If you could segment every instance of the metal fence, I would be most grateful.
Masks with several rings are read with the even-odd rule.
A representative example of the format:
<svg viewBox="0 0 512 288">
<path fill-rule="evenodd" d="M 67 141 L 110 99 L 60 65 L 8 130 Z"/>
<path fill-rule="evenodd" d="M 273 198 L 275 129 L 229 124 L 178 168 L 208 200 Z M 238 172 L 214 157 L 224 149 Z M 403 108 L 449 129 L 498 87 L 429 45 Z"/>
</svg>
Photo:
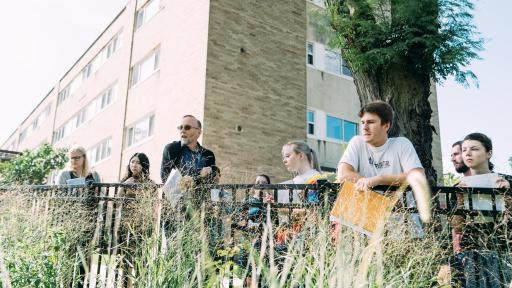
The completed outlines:
<svg viewBox="0 0 512 288">
<path fill-rule="evenodd" d="M 150 184 L 91 183 L 84 185 L 41 185 L 6 187 L 0 187 L 0 193 L 7 197 L 11 194 L 22 195 L 29 200 L 30 209 L 35 216 L 47 214 L 53 205 L 59 205 L 60 201 L 68 201 L 80 203 L 96 215 L 89 248 L 85 254 L 87 265 L 84 276 L 84 287 L 95 287 L 100 283 L 105 283 L 105 287 L 122 286 L 123 270 L 112 265 L 122 252 L 119 248 L 123 239 L 122 217 L 139 217 L 129 205 L 134 201 L 148 201 L 146 212 L 152 219 L 150 227 L 145 227 L 156 240 L 166 236 L 166 229 L 172 229 L 171 220 L 177 217 L 186 217 L 184 207 L 190 205 L 207 210 L 209 214 L 212 244 L 220 246 L 234 244 L 236 231 L 247 229 L 252 210 L 259 210 L 260 218 L 268 214 L 274 223 L 281 221 L 293 222 L 293 211 L 303 210 L 328 216 L 340 189 L 340 184 L 321 181 L 317 184 L 278 184 L 266 185 L 244 184 L 205 185 L 185 192 L 179 200 L 172 200 L 162 185 Z M 459 216 L 469 223 L 479 222 L 479 218 L 484 218 L 496 229 L 502 229 L 506 233 L 512 230 L 508 208 L 512 207 L 512 195 L 511 190 L 483 188 L 432 187 L 432 209 L 435 223 L 439 224 L 445 242 L 439 245 L 450 246 L 452 241 L 452 224 L 450 220 L 454 216 Z M 410 213 L 417 213 L 411 193 L 404 193 L 398 206 Z M 274 202 L 252 201 L 251 197 L 256 191 L 261 191 L 273 198 Z M 505 253 L 510 253 L 508 238 L 498 239 L 496 247 Z M 396 187 L 378 187 L 373 189 L 383 194 L 393 191 Z M 155 252 L 166 248 L 155 245 Z M 266 220 L 261 218 L 254 222 Z M 155 241 L 161 244 L 166 241 Z"/>
</svg>

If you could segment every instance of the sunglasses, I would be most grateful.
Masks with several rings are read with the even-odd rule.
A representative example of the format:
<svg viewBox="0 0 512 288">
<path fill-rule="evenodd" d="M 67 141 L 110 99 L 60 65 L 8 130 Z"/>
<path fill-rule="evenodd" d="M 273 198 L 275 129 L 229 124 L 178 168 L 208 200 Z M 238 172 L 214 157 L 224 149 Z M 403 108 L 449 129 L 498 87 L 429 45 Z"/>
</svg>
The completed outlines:
<svg viewBox="0 0 512 288">
<path fill-rule="evenodd" d="M 74 161 L 79 160 L 83 157 L 83 155 L 79 156 L 70 157 L 71 160 L 76 160 Z"/>
<path fill-rule="evenodd" d="M 193 128 L 197 129 L 201 129 L 200 128 L 191 126 L 189 125 L 181 125 L 177 127 L 178 131 L 182 131 L 183 130 L 187 131 Z"/>
</svg>

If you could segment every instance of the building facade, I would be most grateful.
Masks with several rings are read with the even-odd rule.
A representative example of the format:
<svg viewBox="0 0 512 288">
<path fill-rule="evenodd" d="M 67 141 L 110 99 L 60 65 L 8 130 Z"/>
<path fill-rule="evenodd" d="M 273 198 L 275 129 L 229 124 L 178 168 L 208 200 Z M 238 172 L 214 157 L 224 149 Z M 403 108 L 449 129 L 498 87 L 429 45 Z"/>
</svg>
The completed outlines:
<svg viewBox="0 0 512 288">
<path fill-rule="evenodd" d="M 82 146 L 86 148 L 91 165 L 106 182 L 115 182 L 122 176 L 129 159 L 135 152 L 144 152 L 150 157 L 152 178 L 158 182 L 163 146 L 180 137 L 176 127 L 185 113 L 195 115 L 204 123 L 201 143 L 215 152 L 223 182 L 249 182 L 259 173 L 266 173 L 278 181 L 291 177 L 282 164 L 280 152 L 283 144 L 291 140 L 306 140 L 318 153 L 322 168 L 327 171 L 334 170 L 349 139 L 358 133 L 358 112 L 360 105 L 350 73 L 338 50 L 328 48 L 326 37 L 319 34 L 315 14 L 323 9 L 321 1 L 293 0 L 285 2 L 245 0 L 190 1 L 162 0 L 131 0 L 126 6 L 3 144 L 2 149 L 19 151 L 36 148 L 47 141 L 57 147 Z M 436 169 L 441 169 L 439 135 L 434 135 L 434 154 Z M 436 95 L 432 94 L 433 111 L 437 112 Z M 438 129 L 438 117 L 434 113 L 433 123 Z"/>
</svg>

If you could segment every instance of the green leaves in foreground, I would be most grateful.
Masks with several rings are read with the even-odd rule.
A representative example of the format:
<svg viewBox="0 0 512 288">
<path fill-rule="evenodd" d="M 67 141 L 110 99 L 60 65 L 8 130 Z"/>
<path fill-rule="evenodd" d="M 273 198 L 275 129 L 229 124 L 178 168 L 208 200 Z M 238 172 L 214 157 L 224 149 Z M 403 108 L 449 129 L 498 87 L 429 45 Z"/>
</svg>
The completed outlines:
<svg viewBox="0 0 512 288">
<path fill-rule="evenodd" d="M 49 144 L 45 143 L 36 150 L 25 150 L 22 155 L 8 162 L 0 163 L 0 184 L 8 185 L 15 184 L 27 184 L 31 185 L 36 184 L 46 184 L 46 179 L 52 170 L 58 169 L 62 169 L 67 160 L 66 157 L 66 149 L 55 149 Z"/>
</svg>

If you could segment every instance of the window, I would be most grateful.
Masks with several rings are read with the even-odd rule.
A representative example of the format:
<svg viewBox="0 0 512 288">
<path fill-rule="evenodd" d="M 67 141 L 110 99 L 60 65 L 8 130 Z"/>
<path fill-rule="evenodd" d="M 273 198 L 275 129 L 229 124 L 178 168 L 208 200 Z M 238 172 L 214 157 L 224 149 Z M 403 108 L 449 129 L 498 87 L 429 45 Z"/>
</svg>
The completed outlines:
<svg viewBox="0 0 512 288">
<path fill-rule="evenodd" d="M 327 115 L 327 137 L 339 140 L 342 140 L 342 119 L 341 119 Z"/>
<path fill-rule="evenodd" d="M 32 130 L 38 129 L 37 128 L 39 124 L 39 120 L 38 118 L 40 117 L 38 117 L 34 119 L 32 123 Z"/>
<path fill-rule="evenodd" d="M 110 87 L 98 97 L 98 101 L 100 101 L 100 110 L 101 110 L 105 109 L 108 105 L 112 103 L 114 91 L 115 87 L 113 86 L 111 87 Z"/>
<path fill-rule="evenodd" d="M 159 51 L 158 49 L 153 52 L 147 57 L 140 62 L 135 65 L 132 69 L 132 86 L 136 84 L 145 79 L 158 69 L 159 65 Z"/>
<path fill-rule="evenodd" d="M 308 110 L 307 113 L 307 133 L 311 135 L 314 135 L 315 133 L 315 115 L 314 111 Z"/>
<path fill-rule="evenodd" d="M 57 103 L 58 105 L 62 103 L 64 101 L 69 97 L 69 86 L 68 84 L 60 93 L 59 91 Z"/>
<path fill-rule="evenodd" d="M 146 118 L 134 124 L 133 126 L 129 127 L 127 132 L 128 142 L 127 140 L 128 145 L 126 146 L 130 147 L 141 142 L 143 140 L 147 138 L 153 134 L 153 129 L 154 115 L 151 116 Z"/>
<path fill-rule="evenodd" d="M 142 8 L 137 12 L 136 19 L 136 29 L 140 28 L 143 24 L 148 22 L 153 16 L 157 14 L 160 9 L 160 1 L 158 0 L 151 0 Z"/>
<path fill-rule="evenodd" d="M 343 74 L 347 76 L 352 77 L 353 75 L 349 67 L 348 66 L 348 65 L 344 59 L 342 59 L 342 70 Z"/>
<path fill-rule="evenodd" d="M 343 130 L 343 141 L 346 142 L 350 141 L 353 137 L 357 135 L 357 125 L 356 123 L 345 120 L 342 122 L 344 123 Z"/>
<path fill-rule="evenodd" d="M 58 129 L 54 131 L 53 136 L 52 143 L 55 143 L 64 138 L 83 124 L 90 120 L 100 112 L 102 111 L 112 103 L 115 98 L 116 89 L 117 85 L 114 84 L 101 93 L 90 102 L 86 106 L 79 110 L 77 114 L 76 114 Z"/>
<path fill-rule="evenodd" d="M 60 128 L 53 132 L 52 143 L 53 144 L 54 144 L 63 138 L 64 138 L 65 130 L 65 126 L 61 126 Z"/>
<path fill-rule="evenodd" d="M 87 106 L 81 109 L 76 116 L 76 119 L 75 128 L 78 128 L 81 124 L 85 123 L 88 119 L 88 111 L 89 105 L 87 105 Z"/>
<path fill-rule="evenodd" d="M 343 74 L 342 73 L 342 63 L 341 54 L 333 51 L 327 50 L 325 50 L 325 67 L 326 71 L 339 75 Z"/>
<path fill-rule="evenodd" d="M 111 58 L 114 53 L 119 50 L 121 41 L 120 43 L 121 32 L 120 32 L 114 36 L 105 47 L 103 47 L 100 51 L 80 72 L 59 94 L 57 104 L 58 106 L 68 98 L 72 96 L 75 91 L 80 87 L 84 80 L 88 79 L 92 75 L 110 58 Z"/>
<path fill-rule="evenodd" d="M 88 79 L 91 74 L 92 68 L 92 63 L 87 64 L 82 70 L 81 73 L 82 80 Z"/>
<path fill-rule="evenodd" d="M 20 133 L 19 138 L 19 143 L 22 143 L 27 137 L 29 133 L 29 128 L 26 128 Z"/>
<path fill-rule="evenodd" d="M 314 65 L 314 45 L 315 44 L 307 42 L 307 64 L 312 65 Z"/>
<path fill-rule="evenodd" d="M 347 142 L 351 140 L 357 133 L 357 125 L 356 123 L 345 120 L 327 115 L 327 137 L 330 138 L 343 141 L 343 142 Z"/>
<path fill-rule="evenodd" d="M 104 159 L 108 158 L 111 154 L 111 138 L 108 138 L 88 150 L 87 153 L 90 164 L 93 165 Z"/>
</svg>

